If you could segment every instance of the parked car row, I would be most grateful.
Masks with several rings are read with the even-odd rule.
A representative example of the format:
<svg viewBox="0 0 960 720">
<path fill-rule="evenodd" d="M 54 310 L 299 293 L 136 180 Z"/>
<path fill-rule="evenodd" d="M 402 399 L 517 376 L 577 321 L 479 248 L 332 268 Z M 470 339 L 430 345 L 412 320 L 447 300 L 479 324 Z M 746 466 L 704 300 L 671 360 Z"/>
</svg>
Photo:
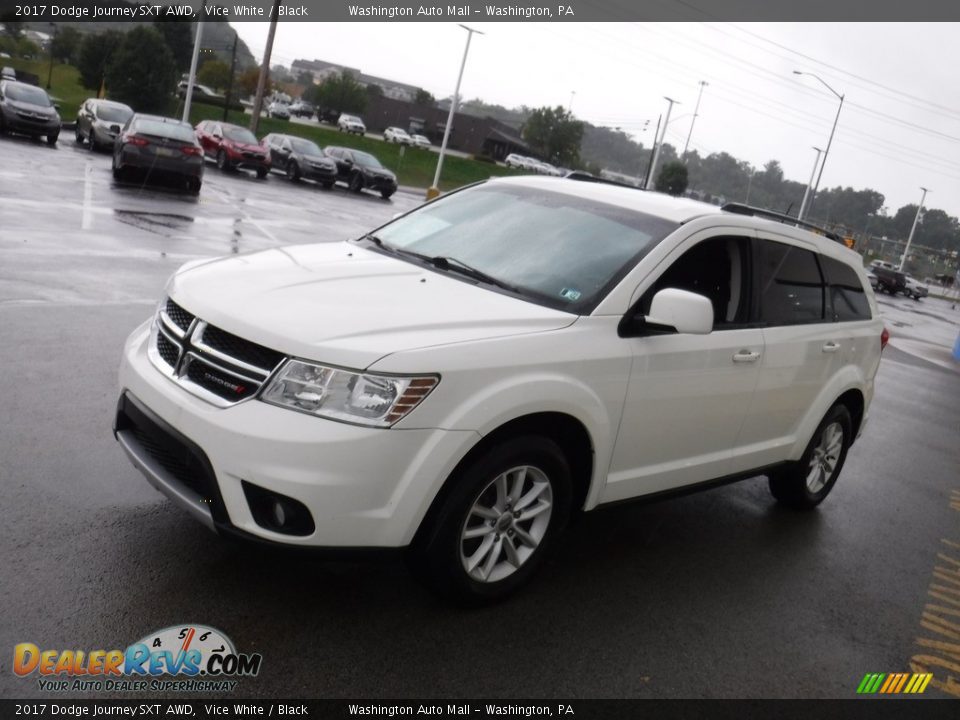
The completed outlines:
<svg viewBox="0 0 960 720">
<path fill-rule="evenodd" d="M 532 171 L 541 174 L 555 176 L 562 176 L 566 174 L 563 170 L 545 162 L 532 158 L 514 153 L 510 153 L 505 159 L 505 164 L 509 167 Z"/>
</svg>

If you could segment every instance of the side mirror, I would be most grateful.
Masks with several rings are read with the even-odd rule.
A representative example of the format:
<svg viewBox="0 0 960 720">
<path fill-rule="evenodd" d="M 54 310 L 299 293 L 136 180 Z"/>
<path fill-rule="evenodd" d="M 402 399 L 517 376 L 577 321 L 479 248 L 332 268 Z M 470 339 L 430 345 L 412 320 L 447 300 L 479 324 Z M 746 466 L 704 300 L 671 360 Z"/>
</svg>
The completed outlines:
<svg viewBox="0 0 960 720">
<path fill-rule="evenodd" d="M 219 133 L 214 132 L 212 136 L 216 139 L 218 140 L 222 140 L 223 138 L 223 136 Z"/>
<path fill-rule="evenodd" d="M 54 103 L 53 106 L 56 111 L 59 112 L 61 108 L 60 104 L 56 103 Z"/>
<path fill-rule="evenodd" d="M 645 319 L 645 323 L 670 327 L 682 334 L 709 334 L 712 329 L 714 318 L 712 302 L 705 296 L 684 290 L 673 288 L 666 288 L 656 293 L 652 300 L 650 310 Z"/>
<path fill-rule="evenodd" d="M 115 133 L 119 133 L 121 129 L 119 124 L 113 124 L 109 128 L 111 132 Z"/>
</svg>

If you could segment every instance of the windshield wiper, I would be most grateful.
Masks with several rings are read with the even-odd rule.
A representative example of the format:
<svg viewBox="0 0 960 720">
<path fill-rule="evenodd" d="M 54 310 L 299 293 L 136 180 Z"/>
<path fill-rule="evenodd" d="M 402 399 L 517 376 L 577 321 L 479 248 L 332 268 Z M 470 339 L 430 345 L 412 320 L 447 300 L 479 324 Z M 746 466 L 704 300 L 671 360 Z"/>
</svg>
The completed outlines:
<svg viewBox="0 0 960 720">
<path fill-rule="evenodd" d="M 428 262 L 439 269 L 455 272 L 488 284 L 492 285 L 517 293 L 522 293 L 520 289 L 471 266 L 459 259 L 446 256 L 437 256 L 431 257 L 421 256 Z"/>
</svg>

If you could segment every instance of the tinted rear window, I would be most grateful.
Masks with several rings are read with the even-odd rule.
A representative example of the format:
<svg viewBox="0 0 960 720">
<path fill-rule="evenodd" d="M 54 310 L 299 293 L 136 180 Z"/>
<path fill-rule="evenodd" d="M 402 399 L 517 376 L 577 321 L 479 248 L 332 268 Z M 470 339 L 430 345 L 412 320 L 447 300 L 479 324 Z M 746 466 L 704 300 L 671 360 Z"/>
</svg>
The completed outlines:
<svg viewBox="0 0 960 720">
<path fill-rule="evenodd" d="M 176 140 L 187 143 L 195 143 L 195 134 L 193 128 L 188 125 L 170 123 L 166 123 L 158 121 L 141 119 L 135 122 L 135 132 L 148 135 Z"/>
<path fill-rule="evenodd" d="M 870 306 L 862 283 L 855 270 L 844 263 L 828 257 L 821 256 L 820 261 L 829 285 L 829 293 L 835 321 L 844 321 L 871 319 Z"/>
<path fill-rule="evenodd" d="M 814 253 L 801 248 L 773 241 L 761 240 L 759 258 L 759 285 L 760 319 L 771 325 L 789 325 L 824 321 L 825 316 L 824 309 L 824 286 Z"/>
</svg>

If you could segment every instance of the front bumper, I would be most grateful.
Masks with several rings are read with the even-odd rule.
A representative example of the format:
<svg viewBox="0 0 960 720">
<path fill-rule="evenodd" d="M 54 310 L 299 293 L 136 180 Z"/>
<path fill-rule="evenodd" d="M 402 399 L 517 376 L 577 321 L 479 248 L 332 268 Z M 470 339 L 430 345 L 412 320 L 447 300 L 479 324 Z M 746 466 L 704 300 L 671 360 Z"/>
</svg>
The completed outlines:
<svg viewBox="0 0 960 720">
<path fill-rule="evenodd" d="M 442 483 L 480 436 L 472 431 L 373 429 L 335 422 L 280 408 L 251 399 L 222 410 L 188 393 L 160 373 L 148 360 L 149 322 L 136 330 L 127 341 L 120 370 L 121 396 L 115 434 L 129 457 L 151 483 L 196 519 L 224 534 L 240 534 L 290 546 L 340 548 L 394 548 L 408 545 Z M 310 512 L 315 526 L 310 535 L 292 536 L 258 525 L 241 483 L 245 482 L 303 503 Z M 157 426 L 162 437 L 172 437 L 179 445 L 180 466 L 171 465 L 162 441 L 139 437 L 134 427 L 139 412 Z"/>
<path fill-rule="evenodd" d="M 305 163 L 300 166 L 302 177 L 324 183 L 334 183 L 337 179 L 337 171 L 335 166 L 332 167 L 328 166 L 316 167 L 308 163 Z"/>
<path fill-rule="evenodd" d="M 57 118 L 52 119 L 31 117 L 18 111 L 0 110 L 3 114 L 4 122 L 8 131 L 16 132 L 33 136 L 44 136 L 58 134 L 61 128 L 61 121 Z"/>
<path fill-rule="evenodd" d="M 393 179 L 385 176 L 364 174 L 364 187 L 371 190 L 381 191 L 385 190 L 393 192 L 397 190 L 397 182 Z"/>
</svg>

